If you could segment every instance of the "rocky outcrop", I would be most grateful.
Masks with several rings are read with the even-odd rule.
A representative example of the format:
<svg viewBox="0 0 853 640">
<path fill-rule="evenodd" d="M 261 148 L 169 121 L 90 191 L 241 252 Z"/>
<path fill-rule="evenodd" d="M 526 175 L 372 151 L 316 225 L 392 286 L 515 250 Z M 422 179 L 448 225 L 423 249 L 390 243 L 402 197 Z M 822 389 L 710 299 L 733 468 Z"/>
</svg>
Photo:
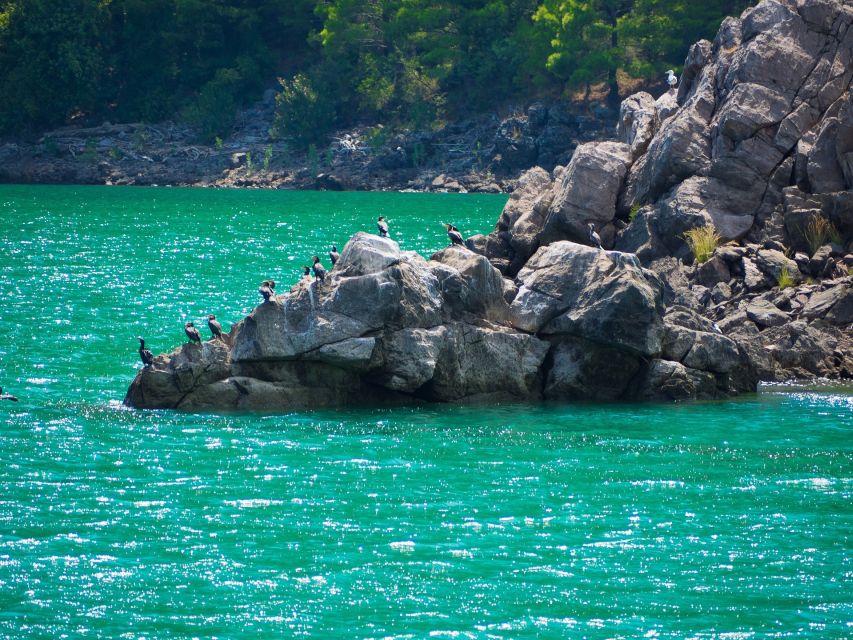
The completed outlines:
<svg viewBox="0 0 853 640">
<path fill-rule="evenodd" d="M 490 112 L 465 120 L 453 122 L 438 130 L 427 129 L 388 134 L 382 125 L 364 125 L 336 133 L 327 144 L 309 153 L 287 140 L 272 137 L 270 131 L 275 115 L 275 91 L 267 91 L 261 101 L 240 111 L 231 134 L 213 144 L 203 144 L 190 126 L 168 122 L 153 125 L 136 123 L 71 126 L 51 131 L 35 141 L 31 138 L 0 139 L 0 182 L 132 185 L 183 185 L 257 188 L 339 190 L 403 190 L 496 193 L 512 191 L 521 172 L 537 164 L 549 168 L 567 163 L 577 145 L 600 137 L 615 124 L 615 113 L 593 104 L 583 111 L 562 103 L 537 103 L 502 119 Z"/>
<path fill-rule="evenodd" d="M 505 278 L 485 257 L 459 245 L 446 248 L 426 260 L 414 252 L 402 252 L 393 240 L 359 232 L 349 241 L 324 282 L 305 277 L 286 294 L 261 304 L 223 339 L 184 345 L 141 370 L 127 392 L 126 403 L 133 407 L 178 409 L 190 411 L 275 411 L 324 406 L 397 403 L 410 401 L 463 402 L 529 401 L 543 399 L 633 399 L 651 360 L 663 358 L 663 289 L 656 275 L 621 255 L 562 240 L 537 250 L 514 281 Z M 685 358 L 695 369 L 724 373 L 733 368 L 713 356 Z M 726 394 L 737 389 L 722 383 L 714 387 L 715 393 Z"/>
<path fill-rule="evenodd" d="M 540 168 L 523 175 L 512 215 L 502 217 L 493 232 L 472 244 L 508 276 L 521 278 L 532 263 L 534 252 L 549 252 L 566 240 L 590 244 L 586 229 L 593 224 L 606 248 L 615 247 L 624 256 L 635 256 L 662 280 L 665 305 L 687 308 L 716 324 L 717 330 L 664 321 L 662 360 L 647 367 L 635 381 L 637 398 L 700 397 L 717 393 L 718 384 L 747 388 L 759 377 L 773 381 L 802 375 L 850 377 L 851 330 L 847 299 L 853 264 L 853 7 L 839 0 L 765 0 L 737 18 L 726 19 L 713 42 L 701 41 L 689 50 L 678 88 L 656 99 L 642 92 L 623 100 L 616 142 L 594 142 L 579 146 L 567 168 L 556 167 L 548 181 Z M 693 255 L 684 238 L 685 231 L 713 224 L 723 243 L 705 263 L 692 265 Z M 583 363 L 576 343 L 554 356 L 556 362 Z M 720 381 L 723 375 L 734 376 L 735 382 Z"/>
<path fill-rule="evenodd" d="M 139 372 L 125 398 L 129 406 L 194 410 L 274 410 L 346 404 L 419 401 L 478 402 L 530 400 L 678 400 L 721 397 L 755 389 L 759 381 L 818 376 L 853 377 L 853 101 L 853 7 L 839 0 L 767 0 L 722 24 L 714 42 L 701 41 L 690 49 L 678 89 L 656 99 L 640 93 L 623 102 L 617 141 L 580 143 L 566 166 L 532 169 L 522 175 L 493 232 L 425 258 L 401 250 L 393 241 L 360 233 L 352 238 L 325 283 L 303 278 L 289 293 L 259 307 L 233 329 L 226 341 L 184 346 Z M 498 133 L 501 162 L 512 164 L 541 157 L 543 136 L 560 118 L 537 106 L 503 126 Z M 685 231 L 713 223 L 723 242 L 703 264 L 696 264 L 684 238 Z"/>
</svg>

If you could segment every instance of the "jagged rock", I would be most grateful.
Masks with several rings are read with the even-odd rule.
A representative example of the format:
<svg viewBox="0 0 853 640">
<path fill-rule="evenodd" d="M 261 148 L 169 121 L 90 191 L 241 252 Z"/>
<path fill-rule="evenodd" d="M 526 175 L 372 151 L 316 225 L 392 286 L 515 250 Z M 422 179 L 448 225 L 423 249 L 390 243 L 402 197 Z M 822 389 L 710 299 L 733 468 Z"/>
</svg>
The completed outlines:
<svg viewBox="0 0 853 640">
<path fill-rule="evenodd" d="M 527 117 L 514 117 L 507 119 L 501 123 L 495 136 L 494 145 L 495 152 L 500 156 L 500 167 L 505 170 L 510 170 L 529 167 L 535 162 L 538 152 L 535 138 L 530 133 Z"/>
<path fill-rule="evenodd" d="M 459 246 L 451 246 L 433 255 L 430 262 L 430 267 L 437 278 L 447 306 L 452 309 L 472 313 L 493 321 L 502 322 L 506 320 L 509 309 L 504 297 L 505 291 L 504 279 L 499 271 L 483 256 Z M 449 270 L 438 267 L 436 263 L 450 267 Z"/>
<path fill-rule="evenodd" d="M 709 294 L 712 302 L 715 304 L 719 304 L 731 298 L 733 294 L 731 286 L 725 282 L 719 282 L 713 286 Z"/>
<path fill-rule="evenodd" d="M 833 324 L 840 325 L 848 325 L 853 322 L 853 286 L 848 282 L 844 282 L 812 295 L 809 299 L 807 304 L 803 309 L 801 315 L 806 318 L 824 318 Z"/>
<path fill-rule="evenodd" d="M 769 249 L 759 249 L 756 255 L 756 263 L 759 269 L 774 283 L 778 281 L 783 270 L 787 272 L 795 281 L 800 279 L 799 270 L 795 261 L 788 258 L 780 251 Z"/>
<path fill-rule="evenodd" d="M 837 245 L 827 244 L 820 247 L 807 262 L 807 271 L 816 276 L 820 276 L 826 271 L 827 263 L 831 257 L 837 257 L 842 255 L 843 249 Z"/>
<path fill-rule="evenodd" d="M 615 217 L 617 198 L 622 182 L 631 162 L 631 149 L 627 144 L 608 142 L 583 144 L 577 148 L 557 187 L 542 229 L 540 242 L 541 246 L 558 240 L 573 239 L 586 241 L 587 227 L 588 222 L 607 223 Z"/>
<path fill-rule="evenodd" d="M 645 152 L 655 133 L 659 122 L 654 98 L 646 92 L 640 92 L 630 96 L 621 102 L 620 114 L 617 132 L 617 137 L 621 143 L 630 145 L 632 159 L 636 158 Z"/>
<path fill-rule="evenodd" d="M 668 399 L 713 398 L 754 388 L 758 380 L 820 375 L 853 376 L 853 288 L 843 253 L 853 253 L 853 7 L 837 0 L 764 0 L 738 18 L 725 19 L 713 43 L 702 41 L 690 49 L 678 91 L 665 93 L 653 106 L 649 94 L 633 95 L 622 107 L 618 141 L 581 144 L 566 167 L 532 169 L 521 177 L 493 233 L 438 252 L 430 262 L 389 240 L 357 233 L 324 283 L 303 279 L 286 294 L 253 310 L 222 343 L 184 346 L 141 371 L 128 391 L 127 404 L 157 408 L 259 410 L 417 399 L 450 402 L 556 399 Z M 526 114 L 493 124 L 495 164 L 503 170 L 542 158 L 548 165 L 561 154 L 557 138 L 566 138 L 565 150 L 588 138 L 591 125 L 583 118 L 533 104 Z M 712 222 L 725 240 L 760 244 L 720 246 L 706 264 L 692 267 L 683 232 Z M 842 239 L 839 247 L 789 259 L 782 252 L 807 250 L 806 228 L 818 215 L 833 225 Z M 397 161 L 412 167 L 434 152 L 435 133 L 402 136 Z M 779 276 L 785 268 L 795 280 L 810 270 L 819 282 L 778 290 Z M 586 223 L 594 221 L 610 253 L 569 241 L 586 242 Z M 434 188 L 463 190 L 477 183 L 448 172 Z M 411 187 L 428 188 L 439 172 L 437 163 L 427 171 L 411 173 Z M 90 166 L 91 179 L 114 168 Z M 242 166 L 229 170 L 239 179 L 250 180 Z"/>
<path fill-rule="evenodd" d="M 698 279 L 700 283 L 708 287 L 713 287 L 715 284 L 728 282 L 731 278 L 731 272 L 726 262 L 719 255 L 715 255 L 700 266 L 698 274 Z"/>
<path fill-rule="evenodd" d="M 670 90 L 659 97 L 654 103 L 656 115 L 656 119 L 660 122 L 665 121 L 677 112 L 679 105 L 677 99 L 677 92 L 674 90 Z"/>
<path fill-rule="evenodd" d="M 513 326 L 523 331 L 548 335 L 571 335 L 604 345 L 618 347 L 644 355 L 656 355 L 659 351 L 663 327 L 661 317 L 661 291 L 657 283 L 646 276 L 643 270 L 629 264 L 615 263 L 604 251 L 562 240 L 539 249 L 518 274 L 519 290 L 510 307 L 510 320 Z"/>
<path fill-rule="evenodd" d="M 780 326 L 786 324 L 789 320 L 788 315 L 783 312 L 770 302 L 762 299 L 756 299 L 748 305 L 746 313 L 748 318 L 763 327 Z"/>
<path fill-rule="evenodd" d="M 783 380 L 793 378 L 805 378 L 830 375 L 836 368 L 834 353 L 839 345 L 841 336 L 827 331 L 821 331 L 801 321 L 797 321 L 766 329 L 762 334 L 761 338 L 765 348 L 769 353 L 774 362 L 774 370 L 765 374 L 765 379 Z"/>
<path fill-rule="evenodd" d="M 753 260 L 745 258 L 742 261 L 742 270 L 744 274 L 744 284 L 747 289 L 751 291 L 759 291 L 767 288 L 773 284 L 771 282 L 764 272 L 761 271 Z"/>
<path fill-rule="evenodd" d="M 404 329 L 386 335 L 381 339 L 371 367 L 379 372 L 375 377 L 378 382 L 389 389 L 412 393 L 432 379 L 447 331 L 446 327 L 440 326 L 432 329 Z"/>
<path fill-rule="evenodd" d="M 423 396 L 430 400 L 476 402 L 538 399 L 541 390 L 540 369 L 548 350 L 548 343 L 528 334 L 491 327 L 455 323 L 447 326 L 447 331 L 432 378 Z"/>
<path fill-rule="evenodd" d="M 712 374 L 691 369 L 677 362 L 658 359 L 654 359 L 650 363 L 640 383 L 636 392 L 638 399 L 649 400 L 675 400 L 711 399 L 717 396 L 715 379 Z"/>
</svg>

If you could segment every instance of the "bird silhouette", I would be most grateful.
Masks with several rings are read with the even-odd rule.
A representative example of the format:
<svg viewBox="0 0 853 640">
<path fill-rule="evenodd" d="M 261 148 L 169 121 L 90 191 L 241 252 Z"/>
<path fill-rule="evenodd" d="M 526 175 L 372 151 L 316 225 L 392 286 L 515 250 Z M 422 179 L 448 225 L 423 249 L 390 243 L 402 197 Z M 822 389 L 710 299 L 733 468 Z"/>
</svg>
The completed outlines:
<svg viewBox="0 0 853 640">
<path fill-rule="evenodd" d="M 138 336 L 138 340 L 140 344 L 139 348 L 139 352 L 140 358 L 145 368 L 152 366 L 154 359 L 153 355 L 151 351 L 145 348 L 144 338 Z"/>
<path fill-rule="evenodd" d="M 461 234 L 457 228 L 453 225 L 449 223 L 444 223 L 444 225 L 447 229 L 447 234 L 453 245 L 459 245 L 464 246 L 464 240 Z"/>
<path fill-rule="evenodd" d="M 377 221 L 377 225 L 380 237 L 389 237 L 389 227 L 387 222 L 383 216 L 379 216 Z"/>
<path fill-rule="evenodd" d="M 597 248 L 602 249 L 601 239 L 599 235 L 596 231 L 594 223 L 588 223 L 588 239 L 592 245 L 596 246 Z"/>
<path fill-rule="evenodd" d="M 208 326 L 212 334 L 214 339 L 223 339 L 223 334 L 222 329 L 220 324 L 213 313 L 208 316 Z"/>
<path fill-rule="evenodd" d="M 187 322 L 185 325 L 185 332 L 191 343 L 201 343 L 201 337 L 198 331 L 194 326 L 193 322 Z"/>
<path fill-rule="evenodd" d="M 263 296 L 265 302 L 269 302 L 274 301 L 275 291 L 274 293 L 275 283 L 273 280 L 264 280 L 261 284 L 259 289 L 259 293 Z"/>
<path fill-rule="evenodd" d="M 321 284 L 325 282 L 326 272 L 327 274 L 325 267 L 320 263 L 320 259 L 316 254 L 313 258 L 313 270 L 316 280 L 320 280 Z"/>
</svg>

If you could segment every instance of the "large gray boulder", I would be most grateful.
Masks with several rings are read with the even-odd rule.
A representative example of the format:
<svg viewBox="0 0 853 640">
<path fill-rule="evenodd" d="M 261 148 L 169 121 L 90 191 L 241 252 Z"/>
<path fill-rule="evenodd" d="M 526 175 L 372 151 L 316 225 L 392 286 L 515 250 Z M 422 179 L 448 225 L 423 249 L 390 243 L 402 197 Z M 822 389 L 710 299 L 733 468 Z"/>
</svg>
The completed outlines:
<svg viewBox="0 0 853 640">
<path fill-rule="evenodd" d="M 553 336 L 570 335 L 600 344 L 620 348 L 644 355 L 653 355 L 659 352 L 663 329 L 661 291 L 657 282 L 648 278 L 646 272 L 627 261 L 623 261 L 603 251 L 567 241 L 560 241 L 539 249 L 518 275 L 519 290 L 510 307 L 510 322 L 519 330 Z"/>
<path fill-rule="evenodd" d="M 624 179 L 632 160 L 631 147 L 626 144 L 611 142 L 586 143 L 577 148 L 555 191 L 540 237 L 540 244 L 544 245 L 554 241 L 569 239 L 584 241 L 587 237 L 587 224 L 591 222 L 601 225 L 612 221 L 616 212 L 616 202 Z"/>
<path fill-rule="evenodd" d="M 659 125 L 659 121 L 654 99 L 648 92 L 640 92 L 630 96 L 621 102 L 617 131 L 617 137 L 620 142 L 630 145 L 632 160 L 645 153 Z"/>
</svg>

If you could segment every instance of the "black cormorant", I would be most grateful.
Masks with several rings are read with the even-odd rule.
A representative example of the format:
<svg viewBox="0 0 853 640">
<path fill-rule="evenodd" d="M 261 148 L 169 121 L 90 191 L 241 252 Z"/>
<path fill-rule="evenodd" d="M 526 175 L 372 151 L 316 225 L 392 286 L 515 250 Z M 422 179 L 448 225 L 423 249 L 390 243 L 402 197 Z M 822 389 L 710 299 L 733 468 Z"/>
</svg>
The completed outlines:
<svg viewBox="0 0 853 640">
<path fill-rule="evenodd" d="M 208 326 L 212 334 L 214 339 L 223 339 L 222 329 L 220 323 L 216 319 L 214 314 L 210 314 L 208 317 Z"/>
<path fill-rule="evenodd" d="M 449 223 L 444 223 L 444 225 L 447 229 L 447 234 L 453 245 L 459 245 L 464 246 L 464 240 L 461 234 L 457 228 L 453 225 Z"/>
<path fill-rule="evenodd" d="M 18 402 L 18 398 L 13 395 L 5 394 L 3 394 L 3 391 L 1 386 L 0 389 L 0 400 L 7 400 L 15 402 Z"/>
<path fill-rule="evenodd" d="M 385 220 L 384 216 L 379 216 L 377 221 L 377 225 L 379 232 L 380 237 L 388 237 L 389 233 L 389 229 L 388 224 Z"/>
<path fill-rule="evenodd" d="M 185 332 L 191 343 L 196 342 L 200 344 L 201 342 L 201 337 L 198 331 L 194 326 L 193 322 L 187 322 L 185 325 Z"/>
<path fill-rule="evenodd" d="M 316 255 L 312 258 L 314 262 L 313 265 L 313 271 L 316 279 L 323 283 L 324 283 L 326 275 L 326 270 L 320 262 L 320 258 Z"/>
<path fill-rule="evenodd" d="M 335 245 L 332 245 L 329 255 L 332 267 L 334 267 L 340 256 Z"/>
<path fill-rule="evenodd" d="M 273 299 L 275 295 L 274 289 L 275 287 L 275 282 L 272 280 L 264 280 L 261 284 L 259 289 L 259 293 L 263 296 L 265 302 L 269 302 L 274 301 Z"/>
<path fill-rule="evenodd" d="M 139 344 L 140 342 L 139 351 L 140 358 L 143 363 L 144 367 L 150 367 L 153 363 L 154 359 L 153 355 L 151 351 L 145 348 L 144 339 L 138 336 Z"/>
<path fill-rule="evenodd" d="M 602 249 L 601 239 L 599 235 L 596 231 L 594 223 L 588 223 L 588 239 L 592 245 L 596 246 L 597 248 Z"/>
<path fill-rule="evenodd" d="M 311 268 L 308 266 L 303 266 L 303 276 L 310 276 L 311 274 Z"/>
</svg>

